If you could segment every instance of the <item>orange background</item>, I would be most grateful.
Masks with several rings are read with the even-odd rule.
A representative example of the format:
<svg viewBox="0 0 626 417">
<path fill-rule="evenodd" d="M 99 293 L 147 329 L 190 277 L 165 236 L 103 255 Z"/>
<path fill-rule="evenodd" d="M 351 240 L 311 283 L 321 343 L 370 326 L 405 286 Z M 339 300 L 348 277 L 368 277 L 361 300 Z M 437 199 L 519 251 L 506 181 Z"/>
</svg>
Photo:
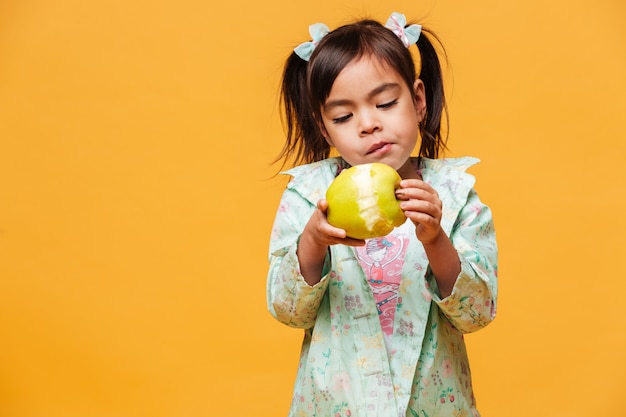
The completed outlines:
<svg viewBox="0 0 626 417">
<path fill-rule="evenodd" d="M 451 123 L 449 156 L 475 155 L 484 161 L 473 169 L 481 198 L 493 208 L 501 251 L 499 317 L 490 327 L 467 337 L 479 406 L 484 417 L 561 416 L 622 417 L 626 408 L 626 316 L 623 309 L 626 281 L 623 270 L 626 202 L 626 3 L 620 0 L 433 1 L 274 1 L 266 2 L 153 1 L 7 0 L 0 3 L 0 417 L 113 417 L 283 416 L 287 413 L 302 333 L 274 322 L 264 306 L 268 237 L 284 180 L 270 163 L 281 148 L 283 137 L 276 97 L 282 62 L 293 46 L 308 39 L 307 24 L 323 20 L 332 28 L 354 17 L 372 16 L 383 21 L 394 9 L 420 21 L 440 34 L 450 57 L 448 75 Z"/>
</svg>

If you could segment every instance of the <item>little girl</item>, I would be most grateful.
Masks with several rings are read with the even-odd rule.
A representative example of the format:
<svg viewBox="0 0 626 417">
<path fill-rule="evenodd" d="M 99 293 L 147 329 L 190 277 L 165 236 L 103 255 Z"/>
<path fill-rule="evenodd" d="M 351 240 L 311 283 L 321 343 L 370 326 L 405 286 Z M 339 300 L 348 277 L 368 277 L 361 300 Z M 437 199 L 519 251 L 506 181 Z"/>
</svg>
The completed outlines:
<svg viewBox="0 0 626 417">
<path fill-rule="evenodd" d="M 435 159 L 446 146 L 439 129 L 445 104 L 440 63 L 430 38 L 437 39 L 418 25 L 406 25 L 405 16 L 394 12 L 385 25 L 366 19 L 330 31 L 323 23 L 310 26 L 312 41 L 299 45 L 288 59 L 283 73 L 282 100 L 286 113 L 287 141 L 279 158 L 294 158 L 299 166 L 285 172 L 292 177 L 282 197 L 275 219 L 270 242 L 270 264 L 267 282 L 267 300 L 270 313 L 282 323 L 305 331 L 290 416 L 353 416 L 390 417 L 479 416 L 474 397 L 463 334 L 481 329 L 494 319 L 497 287 L 497 248 L 491 213 L 473 190 L 474 177 L 464 171 L 478 161 L 473 158 Z M 382 162 L 396 169 L 403 179 L 396 195 L 408 220 L 387 236 L 365 241 L 351 238 L 327 222 L 325 190 L 343 168 L 369 162 Z M 418 77 L 409 47 L 416 43 L 421 63 Z M 419 140 L 419 157 L 411 156 Z M 340 156 L 330 158 L 331 146 Z"/>
</svg>

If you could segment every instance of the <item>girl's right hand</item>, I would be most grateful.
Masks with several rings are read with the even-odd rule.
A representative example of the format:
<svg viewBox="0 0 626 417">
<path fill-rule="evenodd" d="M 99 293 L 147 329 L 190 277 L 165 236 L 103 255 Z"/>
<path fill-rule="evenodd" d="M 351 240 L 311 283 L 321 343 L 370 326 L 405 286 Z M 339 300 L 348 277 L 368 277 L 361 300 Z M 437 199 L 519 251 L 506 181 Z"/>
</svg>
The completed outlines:
<svg viewBox="0 0 626 417">
<path fill-rule="evenodd" d="M 303 232 L 303 237 L 307 234 L 316 244 L 327 247 L 331 245 L 340 244 L 351 246 L 365 246 L 364 240 L 347 237 L 346 230 L 332 226 L 327 219 L 328 202 L 324 199 L 320 199 L 317 204 L 317 208 L 307 224 Z"/>
<path fill-rule="evenodd" d="M 327 216 L 328 203 L 324 198 L 318 201 L 316 210 L 311 217 L 305 227 L 298 243 L 297 254 L 301 274 L 309 285 L 313 286 L 321 280 L 323 267 L 328 251 L 329 246 L 337 244 L 342 244 L 350 246 L 364 246 L 366 241 L 347 237 L 345 230 L 333 226 L 328 223 Z"/>
</svg>

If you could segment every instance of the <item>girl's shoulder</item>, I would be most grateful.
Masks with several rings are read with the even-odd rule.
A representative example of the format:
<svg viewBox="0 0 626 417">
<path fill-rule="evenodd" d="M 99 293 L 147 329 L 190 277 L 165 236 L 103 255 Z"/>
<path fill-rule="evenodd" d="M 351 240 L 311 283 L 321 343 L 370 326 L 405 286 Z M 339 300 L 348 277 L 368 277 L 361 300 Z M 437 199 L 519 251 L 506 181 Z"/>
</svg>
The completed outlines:
<svg viewBox="0 0 626 417">
<path fill-rule="evenodd" d="M 345 164 L 340 157 L 333 157 L 307 164 L 296 166 L 280 173 L 293 176 L 292 180 L 302 179 L 307 180 L 312 176 L 323 174 L 325 176 L 330 175 L 334 178 L 337 174 L 344 166 Z"/>
<path fill-rule="evenodd" d="M 480 161 L 477 158 L 469 157 L 455 158 L 431 159 L 422 158 L 419 165 L 419 171 L 424 181 L 437 190 L 440 198 L 449 212 L 449 222 L 448 226 L 451 226 L 451 222 L 456 216 L 459 210 L 464 207 L 473 188 L 476 181 L 474 176 L 466 172 L 467 169 Z"/>
<path fill-rule="evenodd" d="M 436 172 L 457 171 L 464 172 L 472 166 L 481 161 L 478 158 L 467 156 L 465 157 L 451 158 L 431 159 L 422 157 L 420 160 L 420 169 L 427 169 Z"/>
<path fill-rule="evenodd" d="M 424 180 L 432 186 L 452 186 L 456 184 L 462 184 L 467 187 L 472 188 L 476 180 L 474 176 L 466 172 L 467 169 L 479 162 L 479 159 L 472 157 L 460 157 L 458 158 L 447 158 L 435 159 L 421 158 L 419 164 L 418 171 Z"/>
<path fill-rule="evenodd" d="M 297 166 L 280 173 L 292 176 L 287 187 L 299 193 L 299 194 L 313 202 L 317 201 L 337 175 L 345 166 L 345 162 L 339 157 L 334 157 L 308 164 Z"/>
</svg>

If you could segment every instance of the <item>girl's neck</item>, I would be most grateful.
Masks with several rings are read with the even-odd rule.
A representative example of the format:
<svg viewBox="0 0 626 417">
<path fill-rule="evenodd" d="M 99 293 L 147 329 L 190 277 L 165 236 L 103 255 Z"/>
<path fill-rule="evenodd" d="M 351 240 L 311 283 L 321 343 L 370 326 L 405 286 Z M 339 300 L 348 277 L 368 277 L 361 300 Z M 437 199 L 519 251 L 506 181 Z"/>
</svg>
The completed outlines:
<svg viewBox="0 0 626 417">
<path fill-rule="evenodd" d="M 409 158 L 402 167 L 398 168 L 398 172 L 402 179 L 421 179 L 419 172 L 418 174 L 419 164 L 419 158 Z"/>
</svg>

